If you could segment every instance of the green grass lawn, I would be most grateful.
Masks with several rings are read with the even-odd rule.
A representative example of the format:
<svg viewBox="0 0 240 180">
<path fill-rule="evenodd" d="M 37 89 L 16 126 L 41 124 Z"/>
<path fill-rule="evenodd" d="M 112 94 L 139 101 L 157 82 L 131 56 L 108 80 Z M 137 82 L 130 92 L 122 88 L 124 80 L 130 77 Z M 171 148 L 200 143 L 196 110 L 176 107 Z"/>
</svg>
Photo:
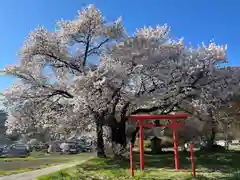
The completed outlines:
<svg viewBox="0 0 240 180">
<path fill-rule="evenodd" d="M 189 180 L 193 179 L 208 180 L 240 180 L 240 151 L 231 152 L 210 154 L 211 153 L 205 153 L 195 152 L 196 157 L 197 177 L 193 178 L 191 175 L 191 165 L 189 159 L 189 153 L 180 152 L 180 164 L 181 170 L 178 172 L 174 170 L 174 159 L 172 153 L 157 155 L 145 154 L 145 169 L 142 173 L 139 169 L 139 154 L 136 152 L 134 156 L 136 161 L 135 165 L 135 169 L 136 169 L 134 178 L 129 177 L 129 160 L 124 160 L 118 161 L 110 158 L 106 159 L 101 159 L 97 158 L 89 160 L 88 162 L 70 169 L 63 170 L 52 174 L 48 176 L 44 176 L 39 178 L 38 180 L 89 180 L 101 180 L 122 180 L 133 179 L 162 180 Z"/>
<path fill-rule="evenodd" d="M 44 168 L 46 167 L 64 163 L 81 160 L 83 157 L 90 156 L 90 154 L 88 153 L 84 153 L 76 155 L 67 155 L 51 154 L 53 155 L 46 154 L 34 153 L 30 156 L 25 158 L 0 158 L 0 176 L 3 176 L 17 173 L 29 171 Z"/>
</svg>

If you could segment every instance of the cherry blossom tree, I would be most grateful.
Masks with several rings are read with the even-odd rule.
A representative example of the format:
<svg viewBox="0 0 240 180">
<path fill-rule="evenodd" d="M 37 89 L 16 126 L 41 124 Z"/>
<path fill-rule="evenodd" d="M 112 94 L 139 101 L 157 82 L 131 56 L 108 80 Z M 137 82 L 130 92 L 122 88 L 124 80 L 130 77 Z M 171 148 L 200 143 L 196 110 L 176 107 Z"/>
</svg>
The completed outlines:
<svg viewBox="0 0 240 180">
<path fill-rule="evenodd" d="M 226 104 L 221 107 L 220 108 L 218 112 L 219 121 L 219 129 L 221 134 L 223 134 L 224 138 L 227 140 L 229 140 L 229 138 L 235 138 L 237 139 L 239 137 L 240 121 L 238 120 L 240 111 L 239 104 L 240 101 L 239 96 L 235 96 L 233 99 L 233 100 Z"/>
<path fill-rule="evenodd" d="M 208 45 L 202 45 L 196 48 L 185 45 L 181 39 L 171 39 L 169 34 L 170 29 L 167 25 L 137 29 L 133 36 L 128 36 L 125 32 L 120 19 L 112 23 L 106 23 L 99 10 L 92 4 L 85 9 L 81 10 L 77 19 L 58 22 L 59 29 L 55 32 L 49 32 L 41 27 L 32 32 L 25 42 L 22 50 L 19 55 L 20 63 L 14 66 L 7 67 L 4 72 L 20 79 L 4 93 L 9 114 L 7 122 L 8 132 L 17 131 L 23 133 L 47 131 L 54 137 L 63 139 L 83 130 L 96 131 L 97 137 L 97 150 L 99 155 L 104 155 L 103 126 L 107 124 L 111 129 L 111 140 L 113 144 L 120 144 L 123 148 L 127 145 L 126 134 L 126 116 L 130 114 L 159 112 L 165 114 L 175 111 L 185 103 L 194 107 L 199 111 L 205 111 L 210 106 L 217 106 L 212 102 L 218 102 L 223 89 L 231 90 L 224 99 L 226 100 L 237 91 L 235 87 L 239 85 L 239 78 L 226 68 L 219 67 L 226 63 L 226 46 L 218 46 L 212 42 Z M 134 139 L 137 129 L 132 134 Z M 225 81 L 229 82 L 227 88 Z M 95 66 L 92 62 L 98 62 Z"/>
<path fill-rule="evenodd" d="M 94 63 L 102 53 L 107 53 L 109 48 L 115 42 L 121 39 L 124 33 L 124 30 L 121 24 L 121 18 L 111 23 L 106 22 L 101 13 L 94 5 L 90 5 L 77 13 L 80 15 L 76 19 L 67 21 L 62 20 L 57 23 L 59 28 L 54 32 L 50 32 L 42 27 L 38 28 L 31 33 L 25 42 L 23 47 L 19 55 L 20 63 L 16 65 L 5 68 L 4 72 L 8 75 L 12 75 L 20 80 L 5 92 L 6 101 L 6 105 L 11 112 L 7 122 L 8 132 L 12 132 L 16 130 L 20 132 L 25 132 L 30 128 L 44 129 L 48 128 L 53 133 L 64 130 L 69 134 L 73 127 L 78 127 L 82 119 L 91 124 L 90 118 L 98 118 L 98 113 L 93 112 L 89 103 L 81 100 L 81 96 L 75 98 L 75 92 L 83 87 L 78 87 L 74 90 L 76 79 L 80 84 L 81 79 L 88 78 L 95 78 L 91 75 L 95 67 Z M 75 110 L 81 108 L 81 113 Z"/>
<path fill-rule="evenodd" d="M 229 108 L 226 108 L 226 105 L 231 105 L 234 101 L 235 97 L 239 95 L 239 85 L 240 81 L 239 70 L 238 68 L 230 67 L 224 67 L 219 68 L 215 68 L 211 76 L 207 77 L 204 82 L 210 81 L 215 83 L 209 83 L 195 98 L 184 104 L 178 106 L 179 109 L 191 114 L 197 118 L 202 124 L 204 121 L 204 126 L 203 131 L 209 135 L 205 137 L 208 142 L 208 149 L 211 150 L 215 142 L 216 135 L 219 131 L 219 128 L 223 122 L 224 117 L 223 113 L 225 116 Z M 191 104 L 190 109 L 186 108 L 187 104 Z"/>
<path fill-rule="evenodd" d="M 159 26 L 155 28 L 145 28 L 138 30 L 134 36 L 127 39 L 114 47 L 110 55 L 109 62 L 103 61 L 108 67 L 116 72 L 123 68 L 128 76 L 129 81 L 122 90 L 121 97 L 125 103 L 122 107 L 125 105 L 132 106 L 131 110 L 127 114 L 144 113 L 148 113 L 160 110 L 160 113 L 168 114 L 173 111 L 177 111 L 180 105 L 187 102 L 195 106 L 200 110 L 207 107 L 204 105 L 214 105 L 212 100 L 203 102 L 196 106 L 196 103 L 208 99 L 207 95 L 211 96 L 214 90 L 220 94 L 225 87 L 224 81 L 228 81 L 234 78 L 237 80 L 229 82 L 236 86 L 239 82 L 239 78 L 235 78 L 234 74 L 225 69 L 218 67 L 226 62 L 226 47 L 218 46 L 211 42 L 208 46 L 203 45 L 196 48 L 184 46 L 182 42 L 171 40 L 168 36 L 168 26 L 161 27 Z M 217 99 L 220 97 L 213 95 L 212 99 Z M 125 112 L 121 112 L 123 118 L 126 114 Z M 133 134 L 136 136 L 137 127 Z M 215 88 L 222 85 L 222 88 Z M 233 91 L 228 91 L 233 94 Z"/>
</svg>

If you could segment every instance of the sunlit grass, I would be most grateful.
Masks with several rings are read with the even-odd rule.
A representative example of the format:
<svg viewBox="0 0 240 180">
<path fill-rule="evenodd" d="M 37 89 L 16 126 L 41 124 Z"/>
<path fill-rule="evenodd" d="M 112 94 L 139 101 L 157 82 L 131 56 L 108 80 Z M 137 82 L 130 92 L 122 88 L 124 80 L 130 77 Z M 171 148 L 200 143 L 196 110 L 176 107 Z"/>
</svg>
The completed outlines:
<svg viewBox="0 0 240 180">
<path fill-rule="evenodd" d="M 138 161 L 139 154 L 135 153 L 134 157 L 136 161 L 135 165 L 135 169 L 136 169 L 134 178 L 129 177 L 129 160 L 115 160 L 110 158 L 106 159 L 102 159 L 96 158 L 88 161 L 88 162 L 78 166 L 64 170 L 58 172 L 50 175 L 39 178 L 39 180 L 48 180 L 52 179 L 57 180 L 79 180 L 84 179 L 101 180 L 99 179 L 108 180 L 106 179 L 113 180 L 141 179 L 158 180 L 189 180 L 193 179 L 210 180 L 235 180 L 240 179 L 239 165 L 240 159 L 240 153 L 238 152 L 215 153 L 215 154 L 208 153 L 204 153 L 196 152 L 196 157 L 197 177 L 192 177 L 191 172 L 191 164 L 188 157 L 190 154 L 181 152 L 180 155 L 180 161 L 181 171 L 174 171 L 174 163 L 173 154 L 165 154 L 157 155 L 145 154 L 145 170 L 140 172 L 139 167 L 139 159 Z"/>
</svg>

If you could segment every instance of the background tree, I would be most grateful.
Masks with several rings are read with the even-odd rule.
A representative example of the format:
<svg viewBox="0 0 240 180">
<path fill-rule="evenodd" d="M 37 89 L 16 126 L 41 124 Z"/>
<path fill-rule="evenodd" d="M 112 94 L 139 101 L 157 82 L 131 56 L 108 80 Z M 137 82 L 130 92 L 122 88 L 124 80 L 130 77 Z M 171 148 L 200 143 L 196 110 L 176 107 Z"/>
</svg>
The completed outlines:
<svg viewBox="0 0 240 180">
<path fill-rule="evenodd" d="M 4 127 L 5 121 L 7 120 L 7 116 L 8 116 L 6 111 L 2 110 L 0 110 L 0 126 L 3 127 Z"/>
<path fill-rule="evenodd" d="M 0 110 L 0 137 L 4 136 L 5 134 L 6 128 L 5 127 L 5 123 L 7 119 L 7 115 L 8 116 L 6 111 L 2 110 Z"/>
</svg>

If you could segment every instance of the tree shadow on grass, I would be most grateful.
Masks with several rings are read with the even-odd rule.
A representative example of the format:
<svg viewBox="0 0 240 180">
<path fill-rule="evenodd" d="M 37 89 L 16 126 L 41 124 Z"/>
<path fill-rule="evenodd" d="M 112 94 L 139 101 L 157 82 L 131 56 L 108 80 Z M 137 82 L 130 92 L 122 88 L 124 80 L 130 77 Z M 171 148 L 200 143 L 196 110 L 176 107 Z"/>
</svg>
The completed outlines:
<svg viewBox="0 0 240 180">
<path fill-rule="evenodd" d="M 239 166 L 240 158 L 240 152 L 238 151 L 228 151 L 230 152 L 218 153 L 208 153 L 196 152 L 196 164 L 197 168 L 204 168 L 208 170 L 209 171 L 216 171 L 224 173 L 234 173 L 240 170 L 240 164 Z"/>
<path fill-rule="evenodd" d="M 209 172 L 216 172 L 216 171 L 224 173 L 229 173 L 233 172 L 233 173 L 240 170 L 240 152 L 238 151 L 232 151 L 221 153 L 205 153 L 198 151 L 196 152 L 195 153 L 195 160 L 196 168 L 199 169 L 204 169 L 204 172 L 208 171 Z M 175 164 L 173 152 L 172 154 L 168 154 L 156 155 L 145 154 L 145 167 L 148 168 L 154 168 L 152 167 L 161 168 L 174 169 Z M 179 152 L 180 169 L 183 170 L 191 169 L 191 165 L 190 156 L 188 152 Z"/>
<path fill-rule="evenodd" d="M 240 179 L 240 172 L 239 174 L 240 166 L 239 164 L 240 160 L 240 151 L 236 152 L 232 152 L 218 153 L 211 153 L 195 152 L 195 160 L 197 171 L 197 173 L 207 173 L 216 172 L 223 173 L 222 177 L 217 178 L 220 180 L 234 180 Z M 129 169 L 129 159 L 119 160 L 109 158 L 107 159 L 95 159 L 86 164 L 81 165 L 80 167 L 87 171 L 94 171 L 109 170 L 115 172 L 124 170 Z M 174 157 L 173 153 L 164 153 L 159 155 L 155 155 L 147 153 L 145 153 L 145 167 L 146 171 L 153 169 L 169 169 L 170 172 L 174 170 Z M 190 173 L 191 169 L 191 163 L 189 159 L 189 153 L 179 152 L 180 167 L 182 171 L 186 171 Z M 134 163 L 135 169 L 139 169 L 139 153 L 134 152 Z M 215 180 L 212 178 L 201 176 L 196 179 L 209 180 Z"/>
</svg>

